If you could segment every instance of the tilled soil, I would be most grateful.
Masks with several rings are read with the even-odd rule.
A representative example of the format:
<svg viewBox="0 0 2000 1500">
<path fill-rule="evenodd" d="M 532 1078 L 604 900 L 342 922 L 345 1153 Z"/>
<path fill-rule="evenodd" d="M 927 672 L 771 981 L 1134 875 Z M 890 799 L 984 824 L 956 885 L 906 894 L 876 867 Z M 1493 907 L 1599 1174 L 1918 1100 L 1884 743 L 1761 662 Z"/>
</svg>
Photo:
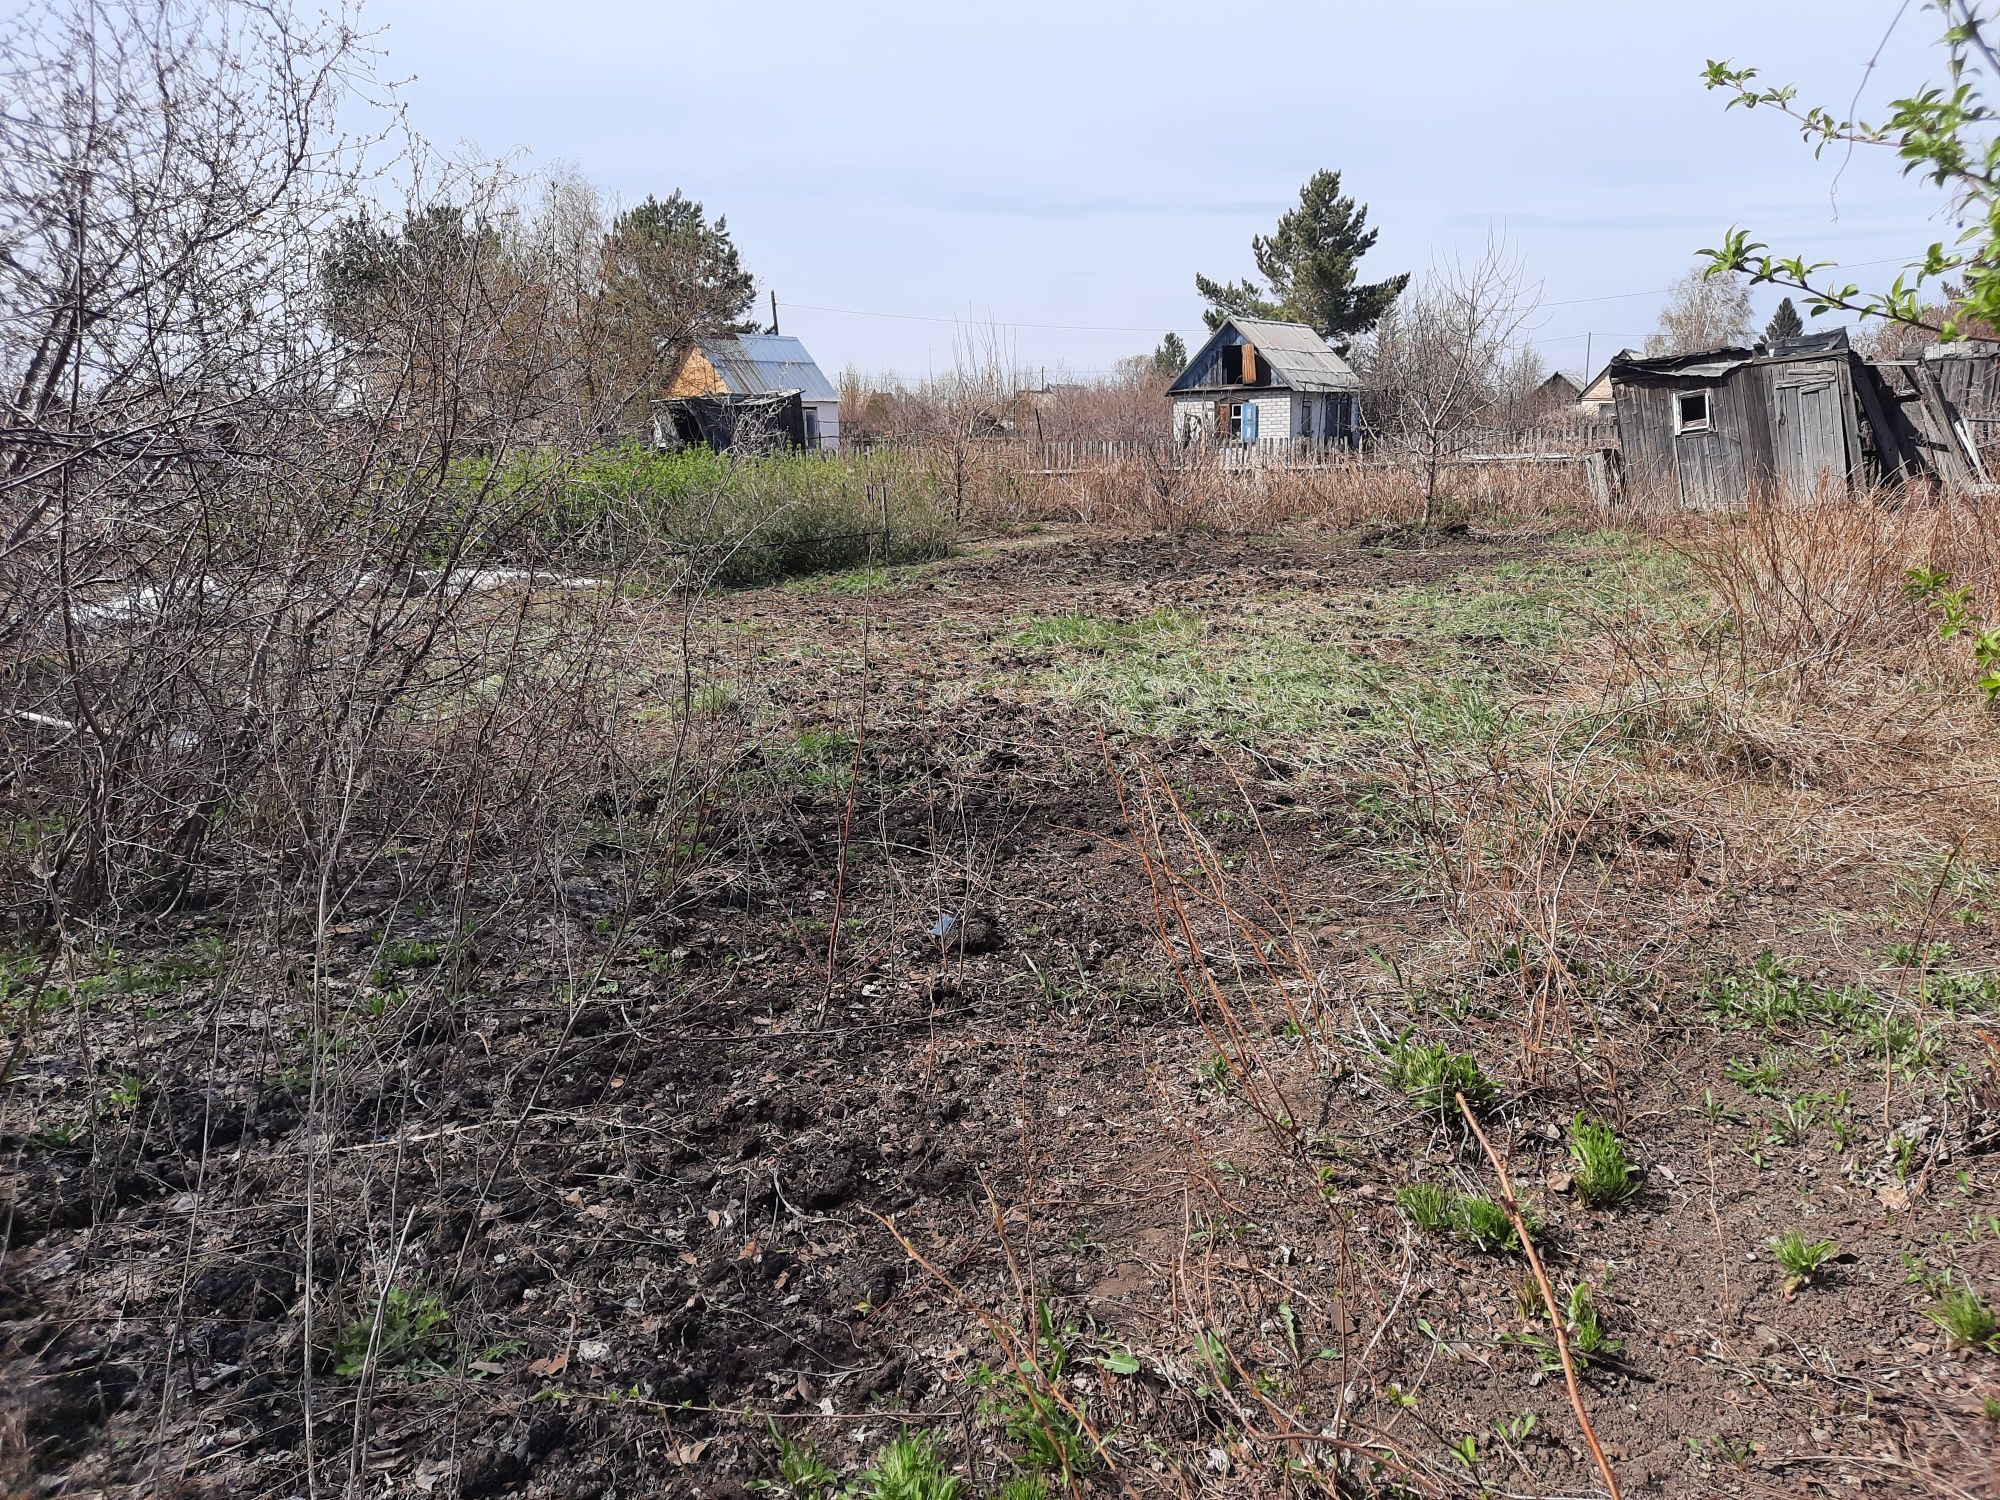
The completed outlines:
<svg viewBox="0 0 2000 1500">
<path fill-rule="evenodd" d="M 1933 1015 L 1943 1062 L 1912 1074 L 1810 1035 L 1720 1032 L 1696 1000 L 1705 976 L 1773 947 L 1824 979 L 1854 977 L 1910 931 L 1856 868 L 1835 872 L 1768 856 L 1720 882 L 1702 855 L 1724 814 L 1628 799 L 1585 820 L 1574 884 L 1590 893 L 1578 988 L 1548 990 L 1532 956 L 1472 949 L 1456 898 L 1412 883 L 1369 799 L 1385 771 L 1304 762 L 1292 746 L 1136 740 L 1028 687 L 1012 623 L 1030 613 L 1268 620 L 1273 594 L 1370 594 L 1392 621 L 1395 589 L 1471 577 L 1554 545 L 1462 537 L 1430 549 L 1086 537 L 1015 538 L 860 592 L 775 588 L 719 598 L 704 669 L 739 685 L 715 751 L 720 788 L 671 895 L 641 898 L 630 847 L 587 816 L 561 884 L 440 962 L 453 929 L 449 910 L 416 908 L 400 871 L 379 874 L 344 913 L 317 1069 L 296 961 L 181 974 L 165 961 L 250 919 L 222 903 L 126 947 L 149 980 L 42 1016 L 14 1058 L 0 1163 L 5 1455 L 24 1494 L 729 1495 L 774 1476 L 780 1432 L 853 1474 L 900 1430 L 934 1431 L 983 1495 L 1025 1452 L 992 1407 L 1025 1349 L 1101 1439 L 1081 1493 L 1589 1493 L 1600 1486 L 1518 1259 L 1418 1231 L 1394 1195 L 1419 1176 L 1491 1191 L 1491 1165 L 1452 1112 L 1425 1109 L 1385 1083 L 1379 1047 L 1411 1027 L 1479 1057 L 1502 1091 L 1485 1128 L 1532 1202 L 1558 1295 L 1583 1282 L 1621 1348 L 1582 1373 L 1580 1397 L 1628 1495 L 1994 1493 L 1996 1356 L 1949 1343 L 1924 1311 L 1946 1274 L 2000 1297 L 1999 1101 L 1975 1026 Z M 1645 1170 L 1637 1199 L 1593 1210 L 1566 1183 L 1570 1119 L 1581 1107 L 1619 1127 Z M 1778 1096 L 1729 1065 L 1776 1049 L 1814 1121 L 1783 1139 L 1764 1129 Z M 1768 1241 L 1792 1226 L 1838 1243 L 1841 1256 L 1805 1287 L 1785 1288 Z M 1955 964 L 1993 963 L 1990 919 L 1953 931 Z"/>
</svg>

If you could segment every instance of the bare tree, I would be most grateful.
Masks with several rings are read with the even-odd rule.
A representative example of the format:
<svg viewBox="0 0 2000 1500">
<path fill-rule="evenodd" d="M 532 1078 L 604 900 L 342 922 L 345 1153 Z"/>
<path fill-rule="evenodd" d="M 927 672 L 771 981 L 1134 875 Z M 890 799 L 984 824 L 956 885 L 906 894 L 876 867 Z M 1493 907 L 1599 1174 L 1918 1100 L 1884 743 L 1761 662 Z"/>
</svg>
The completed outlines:
<svg viewBox="0 0 2000 1500">
<path fill-rule="evenodd" d="M 1668 303 L 1661 310 L 1659 328 L 1646 339 L 1645 352 L 1650 355 L 1674 354 L 1750 343 L 1756 334 L 1749 285 L 1736 275 L 1711 275 L 1699 268 L 1688 271 L 1673 282 Z"/>
<path fill-rule="evenodd" d="M 1491 239 L 1476 262 L 1453 261 L 1435 268 L 1384 317 L 1366 351 L 1365 364 L 1372 388 L 1363 405 L 1375 440 L 1409 466 L 1421 491 L 1420 527 L 1431 528 L 1454 459 L 1474 446 L 1508 397 L 1508 370 L 1539 300 L 1539 287 L 1526 284 L 1521 261 L 1502 241 Z"/>
<path fill-rule="evenodd" d="M 400 801 L 380 772 L 387 746 L 419 723 L 397 704 L 445 690 L 470 668 L 452 647 L 493 567 L 558 567 L 592 533 L 551 523 L 551 497 L 601 424 L 580 371 L 590 351 L 578 309 L 574 217 L 535 211 L 532 185 L 478 164 L 438 164 L 413 147 L 397 161 L 405 199 L 370 245 L 389 246 L 336 308 L 324 272 L 355 202 L 387 197 L 389 178 L 367 175 L 363 144 L 336 134 L 335 115 L 368 73 L 362 39 L 344 18 L 306 26 L 283 7 L 214 0 L 79 0 L 24 23 L 8 40 L 9 107 L 0 118 L 0 616 L 4 787 L 44 821 L 25 866 L 45 920 L 61 923 L 179 898 L 208 850 L 220 815 L 254 786 L 276 825 L 233 819 L 233 836 L 305 848 L 352 839 L 355 791 L 387 795 L 402 818 L 459 795 L 445 780 Z"/>
</svg>

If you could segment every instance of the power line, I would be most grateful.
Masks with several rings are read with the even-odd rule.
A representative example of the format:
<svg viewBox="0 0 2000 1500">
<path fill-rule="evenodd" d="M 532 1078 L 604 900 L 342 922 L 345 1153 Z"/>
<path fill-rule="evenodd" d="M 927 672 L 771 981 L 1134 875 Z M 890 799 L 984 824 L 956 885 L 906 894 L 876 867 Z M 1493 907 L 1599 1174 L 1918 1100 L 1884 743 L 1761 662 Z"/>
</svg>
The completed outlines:
<svg viewBox="0 0 2000 1500">
<path fill-rule="evenodd" d="M 1003 327 L 1061 331 L 1100 331 L 1142 333 L 1175 332 L 1193 332 L 1192 328 L 1163 330 L 1157 325 L 1082 325 L 1011 321 L 992 318 L 954 317 L 837 308 L 792 302 L 786 306 L 796 309 L 810 310 L 844 315 L 977 326 L 982 323 Z"/>
<path fill-rule="evenodd" d="M 1671 294 L 1676 288 L 1670 287 L 1647 290 L 1579 298 L 1538 302 L 1537 307 L 1558 307 L 1627 299 L 1639 297 Z M 1900 256 L 1865 262 L 1855 263 L 1851 266 L 1835 266 L 1828 269 L 1862 269 L 1891 264 L 1910 264 L 1909 258 Z"/>
<path fill-rule="evenodd" d="M 1158 325 L 1086 325 L 1008 320 L 989 317 L 931 315 L 845 308 L 790 302 L 788 307 L 838 315 L 968 326 L 985 325 L 1042 331 L 1086 331 L 1155 334 L 1170 331 L 1207 337 L 1208 329 L 1178 328 L 1164 329 Z M 1670 294 L 1675 288 L 1667 287 L 1575 298 L 1543 301 L 1536 306 L 1544 308 L 1572 306 Z M 1832 269 L 1863 269 L 1892 264 L 1908 264 L 1907 257 L 1889 257 Z"/>
</svg>

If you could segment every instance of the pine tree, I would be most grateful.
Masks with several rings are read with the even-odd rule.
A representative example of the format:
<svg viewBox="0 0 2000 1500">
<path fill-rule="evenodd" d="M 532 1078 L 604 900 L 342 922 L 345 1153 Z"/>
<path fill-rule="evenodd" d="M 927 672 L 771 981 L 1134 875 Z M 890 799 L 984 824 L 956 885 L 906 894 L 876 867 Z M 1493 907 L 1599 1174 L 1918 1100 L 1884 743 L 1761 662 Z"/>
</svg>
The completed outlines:
<svg viewBox="0 0 2000 1500">
<path fill-rule="evenodd" d="M 1197 291 L 1210 305 L 1204 316 L 1209 328 L 1218 328 L 1231 313 L 1304 322 L 1340 347 L 1373 328 L 1409 281 L 1407 272 L 1365 285 L 1356 281 L 1356 264 L 1374 245 L 1379 233 L 1367 227 L 1367 207 L 1340 193 L 1340 173 L 1322 168 L 1301 188 L 1299 206 L 1282 215 L 1272 236 L 1253 236 L 1253 254 L 1260 277 L 1229 284 L 1196 275 Z"/>
<path fill-rule="evenodd" d="M 1150 358 L 1154 374 L 1170 379 L 1178 375 L 1187 364 L 1188 356 L 1185 344 L 1177 332 L 1168 331 Z"/>
<path fill-rule="evenodd" d="M 1764 338 L 1767 345 L 1774 346 L 1782 340 L 1795 338 L 1803 334 L 1803 321 L 1791 299 L 1788 295 L 1781 300 L 1765 331 Z"/>
</svg>

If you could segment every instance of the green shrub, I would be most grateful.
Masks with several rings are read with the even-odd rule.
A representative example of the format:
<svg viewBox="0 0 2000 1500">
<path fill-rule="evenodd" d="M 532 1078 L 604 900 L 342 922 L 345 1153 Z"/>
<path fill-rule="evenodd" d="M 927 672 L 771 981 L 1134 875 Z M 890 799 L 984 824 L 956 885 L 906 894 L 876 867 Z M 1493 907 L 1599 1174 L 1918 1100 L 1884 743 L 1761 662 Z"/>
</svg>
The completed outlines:
<svg viewBox="0 0 2000 1500">
<path fill-rule="evenodd" d="M 929 560 L 947 554 L 955 527 L 937 505 L 920 466 L 904 454 L 736 456 L 697 448 L 666 452 L 635 444 L 605 450 L 560 469 L 547 454 L 520 455 L 498 469 L 483 461 L 465 461 L 452 472 L 461 501 L 456 521 L 473 512 L 493 514 L 493 528 L 511 527 L 580 563 L 638 557 L 661 550 L 687 558 L 693 576 L 728 585 L 761 584 L 792 576 L 874 564 Z"/>
</svg>

